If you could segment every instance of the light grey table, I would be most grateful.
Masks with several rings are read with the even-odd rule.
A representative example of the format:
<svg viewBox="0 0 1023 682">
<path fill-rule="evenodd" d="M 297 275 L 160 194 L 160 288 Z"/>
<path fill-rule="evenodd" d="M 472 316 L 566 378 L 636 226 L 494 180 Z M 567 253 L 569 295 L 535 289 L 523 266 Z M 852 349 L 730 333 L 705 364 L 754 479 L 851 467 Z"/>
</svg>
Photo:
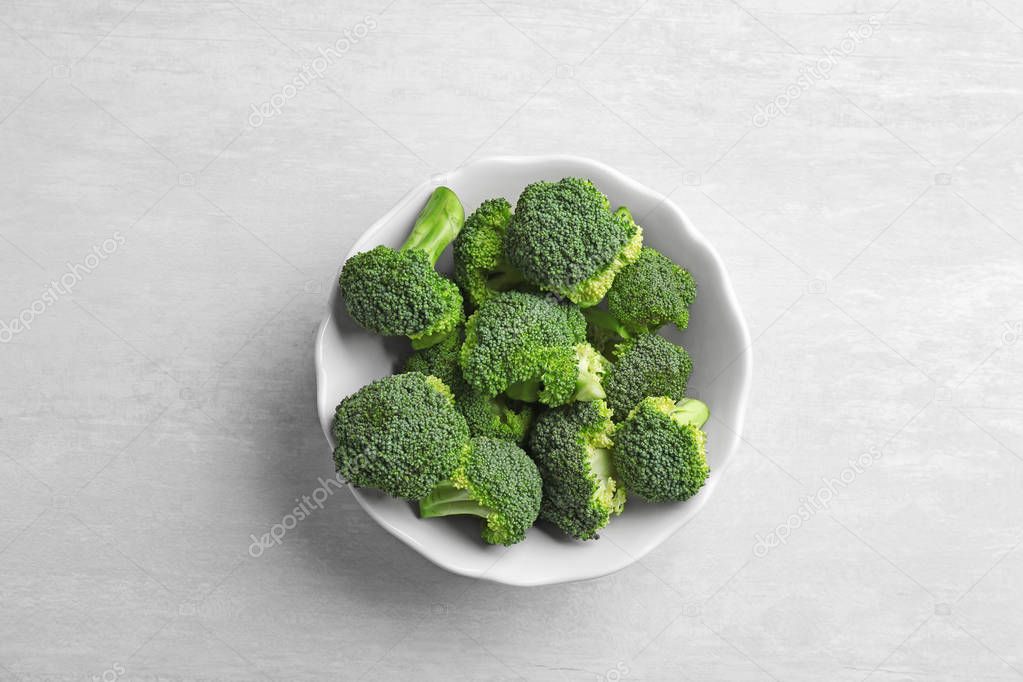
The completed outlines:
<svg viewBox="0 0 1023 682">
<path fill-rule="evenodd" d="M 0 3 L 0 291 L 3 295 L 0 334 L 0 679 L 223 679 L 854 680 L 1023 679 L 1023 295 L 1023 7 L 1009 0 L 924 2 L 884 0 L 554 3 L 501 0 L 282 3 L 263 0 Z M 339 260 L 363 228 L 421 179 L 479 156 L 554 151 L 600 158 L 671 196 L 715 243 L 730 270 L 755 340 L 755 386 L 742 450 L 701 516 L 641 562 L 605 580 L 528 590 L 506 588 L 447 575 L 380 530 L 342 490 L 257 558 L 248 547 L 333 471 L 313 410 L 312 335 Z"/>
</svg>

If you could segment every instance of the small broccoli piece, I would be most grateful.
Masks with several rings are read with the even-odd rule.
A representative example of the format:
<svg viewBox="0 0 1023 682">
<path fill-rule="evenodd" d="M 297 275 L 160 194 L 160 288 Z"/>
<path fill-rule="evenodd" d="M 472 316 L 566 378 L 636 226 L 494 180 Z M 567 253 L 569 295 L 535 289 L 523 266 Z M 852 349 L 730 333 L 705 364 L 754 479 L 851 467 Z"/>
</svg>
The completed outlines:
<svg viewBox="0 0 1023 682">
<path fill-rule="evenodd" d="M 458 197 L 447 187 L 437 187 L 418 217 L 407 240 L 399 250 L 384 246 L 354 255 L 344 264 L 339 280 L 342 296 L 349 314 L 358 324 L 371 331 L 386 336 L 408 336 L 416 348 L 424 348 L 440 341 L 464 320 L 463 301 L 457 285 L 439 274 L 434 267 L 443 250 L 457 235 L 463 224 L 464 212 Z"/>
<path fill-rule="evenodd" d="M 557 293 L 584 307 L 595 305 L 602 299 L 619 271 L 638 257 L 642 243 L 642 230 L 627 213 L 611 212 L 607 197 L 588 179 L 566 178 L 556 182 L 541 181 L 528 185 L 521 194 L 507 228 L 504 243 L 507 262 L 529 282 L 542 289 Z"/>
<path fill-rule="evenodd" d="M 453 243 L 454 267 L 454 278 L 473 305 L 477 307 L 490 298 L 497 292 L 509 290 L 522 282 L 522 276 L 505 261 L 503 244 L 506 229 L 511 216 L 511 205 L 503 198 L 485 200 L 466 220 L 464 226 Z"/>
<path fill-rule="evenodd" d="M 532 422 L 534 408 L 529 404 L 510 400 L 503 396 L 489 397 L 471 388 L 463 378 L 460 363 L 460 353 L 464 335 L 460 328 L 439 343 L 428 348 L 416 351 L 410 355 L 405 364 L 405 371 L 417 371 L 438 377 L 450 387 L 455 397 L 455 406 L 466 420 L 471 436 L 484 436 L 505 439 L 521 444 Z"/>
<path fill-rule="evenodd" d="M 448 386 L 456 397 L 456 403 L 466 391 L 467 387 L 462 376 L 460 364 L 460 353 L 465 334 L 460 326 L 438 343 L 427 348 L 414 351 L 407 359 L 404 366 L 404 372 L 416 371 L 439 378 Z"/>
<path fill-rule="evenodd" d="M 543 402 L 549 404 L 562 404 L 568 401 L 554 402 L 548 396 L 571 394 L 570 400 L 587 401 L 605 398 L 602 380 L 610 364 L 604 356 L 587 342 L 575 344 L 574 367 L 560 365 L 560 358 L 549 367 L 546 380 L 537 379 L 514 383 L 505 392 L 514 399 L 526 402 Z M 551 384 L 555 380 L 559 381 L 556 388 Z"/>
<path fill-rule="evenodd" d="M 471 436 L 484 436 L 512 441 L 521 445 L 524 441 L 533 419 L 534 408 L 531 404 L 508 400 L 504 396 L 488 397 L 470 388 L 467 392 L 456 396 L 456 406 L 465 418 Z"/>
<path fill-rule="evenodd" d="M 418 499 L 426 495 L 438 481 L 450 475 L 457 465 L 460 454 L 467 446 L 469 437 L 466 421 L 455 408 L 452 393 L 440 379 L 417 372 L 412 372 L 385 377 L 373 382 L 341 401 L 337 407 L 332 430 L 337 443 L 334 456 L 338 472 L 353 485 L 379 489 L 395 497 Z"/>
<path fill-rule="evenodd" d="M 607 400 L 616 420 L 623 419 L 638 402 L 647 396 L 666 396 L 676 401 L 684 397 L 688 380 L 692 370 L 692 360 L 686 350 L 657 334 L 646 334 L 618 344 L 613 354 L 613 361 L 603 383 L 607 396 Z"/>
<path fill-rule="evenodd" d="M 466 337 L 461 356 L 463 376 L 474 389 L 489 397 L 505 392 L 511 398 L 526 401 L 539 401 L 551 405 L 562 404 L 598 390 L 599 378 L 587 373 L 594 364 L 585 349 L 577 349 L 578 344 L 585 344 L 585 321 L 577 306 L 557 301 L 552 297 L 517 291 L 497 293 L 471 315 L 466 325 Z"/>
<path fill-rule="evenodd" d="M 608 311 L 627 329 L 634 334 L 655 331 L 665 324 L 674 323 L 680 330 L 688 326 L 689 314 L 688 307 L 695 301 L 697 290 L 696 284 L 691 275 L 664 255 L 650 247 L 643 247 L 637 260 L 621 269 L 607 294 Z"/>
<path fill-rule="evenodd" d="M 487 520 L 481 534 L 484 541 L 491 544 L 511 545 L 523 540 L 527 531 L 534 523 L 540 510 L 542 485 L 536 465 L 523 450 L 510 441 L 478 436 L 470 441 L 471 446 L 462 452 L 457 469 L 446 479 L 437 484 L 430 493 L 420 501 L 420 517 L 425 518 L 466 514 L 477 516 Z"/>
<path fill-rule="evenodd" d="M 636 406 L 615 433 L 614 461 L 622 483 L 629 490 L 651 501 L 683 501 L 696 494 L 704 484 L 709 474 L 705 451 L 706 435 L 700 428 L 709 419 L 709 411 L 705 403 L 692 399 L 684 399 L 676 403 L 668 397 L 647 397 Z"/>
<path fill-rule="evenodd" d="M 626 498 L 625 490 L 619 485 L 611 456 L 613 426 L 607 406 L 599 401 L 579 402 L 546 411 L 537 418 L 529 438 L 529 447 L 543 479 L 543 499 L 540 516 L 574 537 L 585 540 L 597 537 L 598 531 L 607 525 L 612 514 L 621 514 Z"/>
</svg>

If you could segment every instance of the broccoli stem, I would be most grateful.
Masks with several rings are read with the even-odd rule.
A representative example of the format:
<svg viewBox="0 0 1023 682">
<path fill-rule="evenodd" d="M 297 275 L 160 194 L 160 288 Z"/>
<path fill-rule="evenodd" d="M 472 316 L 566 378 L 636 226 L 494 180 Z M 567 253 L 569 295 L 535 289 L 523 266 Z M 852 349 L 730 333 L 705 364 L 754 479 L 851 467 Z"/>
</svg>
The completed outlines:
<svg viewBox="0 0 1023 682">
<path fill-rule="evenodd" d="M 509 266 L 505 266 L 487 275 L 487 286 L 490 290 L 501 292 L 509 290 L 523 282 L 525 278 L 517 271 Z"/>
<path fill-rule="evenodd" d="M 420 518 L 427 518 L 466 514 L 487 518 L 491 511 L 471 498 L 467 490 L 457 487 L 448 479 L 437 484 L 428 496 L 420 500 Z"/>
<path fill-rule="evenodd" d="M 691 424 L 699 428 L 703 426 L 709 418 L 710 414 L 708 406 L 699 400 L 687 398 L 683 398 L 676 405 L 675 409 L 672 410 L 670 415 L 673 420 L 682 425 Z"/>
<path fill-rule="evenodd" d="M 432 347 L 438 344 L 448 336 L 456 332 L 449 330 L 448 330 L 422 336 L 414 337 L 410 337 L 411 343 L 413 350 L 420 350 Z"/>
<path fill-rule="evenodd" d="M 610 312 L 596 307 L 585 308 L 581 311 L 589 324 L 598 329 L 605 331 L 618 337 L 622 340 L 629 340 L 632 336 L 625 326 L 620 323 Z"/>
<path fill-rule="evenodd" d="M 590 466 L 591 469 L 597 477 L 603 480 L 613 477 L 615 472 L 613 468 L 611 450 L 607 448 L 594 446 L 589 446 Z"/>
<path fill-rule="evenodd" d="M 525 402 L 537 402 L 541 386 L 539 378 L 527 381 L 514 383 L 508 386 L 505 393 L 509 398 Z"/>
<path fill-rule="evenodd" d="M 407 239 L 400 250 L 405 251 L 416 249 L 424 250 L 429 256 L 434 265 L 444 250 L 456 237 L 464 224 L 464 210 L 460 201 L 455 193 L 447 187 L 440 186 L 435 189 L 419 214 Z"/>
<path fill-rule="evenodd" d="M 608 362 L 594 349 L 588 344 L 581 344 L 576 347 L 577 365 L 577 373 L 576 390 L 574 398 L 578 401 L 591 401 L 606 398 L 606 393 L 602 386 L 601 381 Z"/>
<path fill-rule="evenodd" d="M 575 394 L 575 400 L 583 402 L 591 401 L 605 398 L 606 394 L 601 384 L 601 377 L 587 364 L 580 363 L 579 373 L 577 379 L 577 386 Z"/>
</svg>

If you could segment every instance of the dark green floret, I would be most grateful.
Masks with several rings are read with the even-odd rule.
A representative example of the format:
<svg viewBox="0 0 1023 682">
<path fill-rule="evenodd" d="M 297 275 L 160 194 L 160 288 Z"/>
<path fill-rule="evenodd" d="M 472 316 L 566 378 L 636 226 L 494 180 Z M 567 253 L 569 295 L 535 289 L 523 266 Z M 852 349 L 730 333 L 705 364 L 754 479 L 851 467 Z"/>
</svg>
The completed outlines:
<svg viewBox="0 0 1023 682">
<path fill-rule="evenodd" d="M 456 396 L 456 406 L 465 418 L 471 436 L 484 436 L 508 440 L 521 445 L 524 441 L 534 416 L 534 406 L 528 403 L 510 400 L 502 395 L 492 398 L 470 389 L 466 392 Z"/>
<path fill-rule="evenodd" d="M 483 541 L 492 544 L 510 545 L 522 541 L 527 531 L 536 520 L 541 504 L 541 480 L 536 465 L 523 450 L 510 441 L 478 436 L 470 441 L 471 447 L 463 451 L 457 467 L 450 477 L 436 485 L 430 493 L 420 501 L 420 517 L 425 518 L 464 514 L 477 516 L 486 520 L 482 533 Z"/>
<path fill-rule="evenodd" d="M 695 495 L 704 484 L 709 474 L 705 450 L 706 434 L 700 429 L 710 416 L 706 405 L 698 400 L 684 399 L 677 403 L 666 397 L 649 397 L 640 402 L 615 432 L 614 462 L 622 483 L 628 490 L 654 502 L 669 501 L 683 501 Z"/>
<path fill-rule="evenodd" d="M 586 327 L 584 317 L 575 305 L 555 300 L 553 296 L 514 291 L 498 293 L 481 306 L 468 320 L 461 358 L 463 376 L 474 389 L 489 397 L 504 393 L 515 400 L 539 401 L 549 405 L 559 405 L 578 399 L 591 399 L 604 396 L 599 383 L 607 362 L 585 342 Z"/>
<path fill-rule="evenodd" d="M 440 379 L 417 372 L 387 376 L 373 382 L 341 401 L 336 410 L 332 432 L 337 442 L 334 457 L 338 472 L 351 483 L 360 487 L 376 488 L 396 497 L 418 499 L 426 495 L 436 484 L 454 471 L 461 453 L 467 446 L 469 435 L 465 420 L 455 408 L 452 393 Z"/>
<path fill-rule="evenodd" d="M 647 396 L 665 396 L 677 401 L 685 396 L 687 383 L 693 367 L 691 358 L 686 350 L 657 334 L 645 334 L 619 344 L 615 347 L 612 364 L 603 383 L 607 396 L 607 400 L 616 420 L 623 419 L 635 405 Z"/>
<path fill-rule="evenodd" d="M 467 388 L 462 376 L 460 365 L 460 355 L 464 332 L 460 325 L 452 332 L 430 347 L 414 351 L 405 362 L 404 371 L 408 372 L 415 371 L 438 377 L 450 388 L 457 401 Z"/>
<path fill-rule="evenodd" d="M 504 237 L 512 212 L 509 202 L 503 198 L 485 200 L 466 220 L 463 228 L 453 243 L 454 267 L 454 278 L 472 305 L 477 307 L 490 298 L 497 292 L 509 290 L 522 282 L 522 275 L 508 264 L 504 256 Z"/>
<path fill-rule="evenodd" d="M 620 514 L 625 504 L 625 490 L 619 485 L 611 456 L 613 426 L 607 406 L 599 401 L 579 402 L 543 412 L 536 420 L 529 439 L 529 447 L 543 479 L 543 499 L 540 516 L 554 524 L 567 534 L 582 540 L 597 538 L 599 531 L 607 525 L 612 514 Z"/>
<path fill-rule="evenodd" d="M 689 306 L 695 301 L 697 290 L 696 284 L 690 273 L 653 248 L 643 247 L 637 260 L 621 269 L 607 294 L 608 311 L 633 334 L 655 331 L 663 325 L 671 323 L 680 329 L 687 328 L 689 317 Z"/>
<path fill-rule="evenodd" d="M 456 284 L 438 274 L 434 267 L 443 250 L 457 235 L 463 224 L 464 212 L 458 197 L 447 187 L 437 187 L 418 217 L 407 240 L 399 250 L 384 246 L 354 255 L 344 264 L 340 277 L 341 294 L 350 315 L 358 324 L 371 331 L 386 336 L 408 336 L 417 348 L 427 347 L 439 341 L 464 320 L 462 297 Z"/>
<path fill-rule="evenodd" d="M 506 232 L 504 242 L 506 261 L 529 282 L 542 289 L 557 293 L 584 307 L 594 305 L 602 299 L 620 270 L 638 257 L 642 243 L 642 229 L 632 220 L 627 211 L 612 213 L 607 197 L 588 179 L 566 178 L 556 182 L 540 181 L 527 186 L 520 195 Z"/>
</svg>

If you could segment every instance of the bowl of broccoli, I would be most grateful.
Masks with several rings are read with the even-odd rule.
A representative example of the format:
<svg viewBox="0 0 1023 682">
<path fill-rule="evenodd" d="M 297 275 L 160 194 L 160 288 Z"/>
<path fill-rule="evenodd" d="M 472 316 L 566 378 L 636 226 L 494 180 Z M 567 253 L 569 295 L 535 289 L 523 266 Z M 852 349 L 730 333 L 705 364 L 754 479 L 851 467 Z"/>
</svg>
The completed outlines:
<svg viewBox="0 0 1023 682">
<path fill-rule="evenodd" d="M 415 188 L 365 231 L 342 261 L 316 339 L 317 409 L 337 470 L 362 508 L 383 528 L 439 566 L 459 574 L 514 585 L 539 585 L 593 578 L 619 570 L 645 555 L 695 517 L 718 485 L 739 442 L 752 373 L 750 337 L 723 264 L 710 243 L 669 199 L 604 164 L 578 156 L 489 157 L 432 178 Z"/>
</svg>

